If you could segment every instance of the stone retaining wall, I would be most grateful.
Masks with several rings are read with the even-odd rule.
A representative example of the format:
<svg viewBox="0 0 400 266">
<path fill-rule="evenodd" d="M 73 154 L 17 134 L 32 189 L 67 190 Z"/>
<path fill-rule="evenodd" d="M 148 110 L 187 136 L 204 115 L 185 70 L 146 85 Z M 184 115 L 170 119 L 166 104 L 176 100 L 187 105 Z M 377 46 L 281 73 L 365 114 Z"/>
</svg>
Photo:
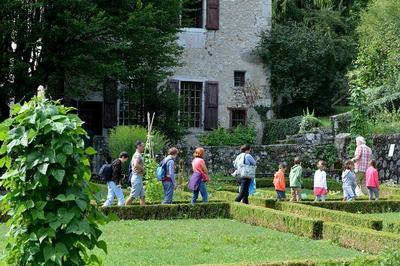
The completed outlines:
<svg viewBox="0 0 400 266">
<path fill-rule="evenodd" d="M 382 180 L 387 180 L 391 179 L 399 184 L 400 178 L 400 134 L 391 134 L 389 135 L 378 135 L 374 136 L 373 141 L 373 151 L 374 157 L 377 162 L 377 167 L 379 171 L 379 175 Z M 391 144 L 395 144 L 395 148 L 394 151 L 393 156 L 389 157 L 389 150 Z"/>
<path fill-rule="evenodd" d="M 327 151 L 331 148 L 333 144 L 315 145 L 280 144 L 278 145 L 261 145 L 252 147 L 252 155 L 257 161 L 257 173 L 260 177 L 271 176 L 278 168 L 279 163 L 286 162 L 291 166 L 295 157 L 298 156 L 302 157 L 303 161 L 302 165 L 305 169 L 307 175 L 311 175 L 315 170 L 315 165 L 319 159 L 325 159 Z M 234 170 L 232 163 L 233 161 L 240 152 L 239 147 L 204 147 L 206 154 L 205 160 L 210 172 L 213 173 L 218 172 L 227 173 L 232 173 Z M 191 169 L 190 163 L 192 159 L 192 154 L 194 147 L 187 149 L 182 149 L 180 159 L 183 159 L 186 163 L 187 169 Z"/>
</svg>

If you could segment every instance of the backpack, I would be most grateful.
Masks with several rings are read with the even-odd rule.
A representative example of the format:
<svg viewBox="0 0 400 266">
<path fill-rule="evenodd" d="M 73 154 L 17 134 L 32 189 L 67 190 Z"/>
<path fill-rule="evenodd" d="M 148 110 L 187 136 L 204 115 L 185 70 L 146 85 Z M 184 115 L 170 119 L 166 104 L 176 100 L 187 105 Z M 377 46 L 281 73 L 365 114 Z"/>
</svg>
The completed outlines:
<svg viewBox="0 0 400 266">
<path fill-rule="evenodd" d="M 159 181 L 163 181 L 165 179 L 167 171 L 166 167 L 168 162 L 173 159 L 169 159 L 164 162 L 165 161 L 161 161 L 159 165 L 156 170 L 156 174 L 157 178 Z"/>
<path fill-rule="evenodd" d="M 99 173 L 98 173 L 102 180 L 107 182 L 112 180 L 112 173 L 113 169 L 112 168 L 112 164 L 105 164 L 100 168 Z"/>
</svg>

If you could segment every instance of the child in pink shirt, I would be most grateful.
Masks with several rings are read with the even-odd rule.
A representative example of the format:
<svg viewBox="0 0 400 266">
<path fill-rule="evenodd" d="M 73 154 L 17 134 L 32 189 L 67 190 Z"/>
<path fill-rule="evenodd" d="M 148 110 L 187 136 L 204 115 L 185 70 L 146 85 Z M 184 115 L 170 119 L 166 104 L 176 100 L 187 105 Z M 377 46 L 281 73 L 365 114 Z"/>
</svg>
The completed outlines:
<svg viewBox="0 0 400 266">
<path fill-rule="evenodd" d="M 376 164 L 375 160 L 371 160 L 369 164 L 369 167 L 366 172 L 366 185 L 369 191 L 369 199 L 372 200 L 374 199 L 374 195 L 375 196 L 375 200 L 379 200 L 379 177 L 378 172 L 376 168 Z"/>
</svg>

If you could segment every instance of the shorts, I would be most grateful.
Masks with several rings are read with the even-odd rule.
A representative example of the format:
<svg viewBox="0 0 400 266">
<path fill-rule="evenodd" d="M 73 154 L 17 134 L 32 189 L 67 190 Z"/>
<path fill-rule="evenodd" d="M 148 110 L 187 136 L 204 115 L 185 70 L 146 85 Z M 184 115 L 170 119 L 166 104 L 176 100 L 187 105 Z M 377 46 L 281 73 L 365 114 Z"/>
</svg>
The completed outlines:
<svg viewBox="0 0 400 266">
<path fill-rule="evenodd" d="M 133 198 L 142 198 L 146 195 L 145 194 L 143 183 L 143 177 L 136 175 L 132 175 L 131 182 L 131 191 L 130 196 Z"/>
</svg>

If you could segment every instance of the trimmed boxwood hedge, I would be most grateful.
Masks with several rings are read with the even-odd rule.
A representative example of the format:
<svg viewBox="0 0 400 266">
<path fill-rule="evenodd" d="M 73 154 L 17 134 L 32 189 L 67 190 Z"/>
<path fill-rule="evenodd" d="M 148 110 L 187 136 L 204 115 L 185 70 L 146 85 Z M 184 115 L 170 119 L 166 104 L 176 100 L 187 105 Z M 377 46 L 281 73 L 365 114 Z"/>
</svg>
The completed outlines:
<svg viewBox="0 0 400 266">
<path fill-rule="evenodd" d="M 381 186 L 380 189 L 380 196 L 382 197 L 386 197 L 392 199 L 400 200 L 400 187 L 395 187 Z"/>
<path fill-rule="evenodd" d="M 323 229 L 323 239 L 331 240 L 345 247 L 352 248 L 363 251 L 370 252 L 368 253 L 376 254 L 388 248 L 398 249 L 400 246 L 400 237 L 399 235 L 387 232 L 377 231 L 371 229 L 363 228 L 340 224 L 338 223 L 324 222 Z"/>
<path fill-rule="evenodd" d="M 273 187 L 274 187 L 273 182 L 273 178 L 269 177 L 265 178 L 256 178 L 256 183 L 258 188 Z M 328 178 L 327 183 L 329 190 L 334 191 L 338 191 L 342 190 L 342 183 L 336 181 L 336 180 L 329 179 Z M 230 191 L 234 188 L 232 187 L 237 187 L 236 184 L 236 180 L 232 179 L 228 179 L 224 180 L 219 180 L 219 182 L 225 183 L 228 185 L 222 187 L 220 190 L 226 190 Z M 314 182 L 312 178 L 304 178 L 303 181 L 303 188 L 308 189 L 313 189 Z M 289 187 L 289 178 L 286 178 L 286 186 Z"/>
<path fill-rule="evenodd" d="M 276 201 L 275 199 L 267 199 L 259 197 L 250 196 L 249 199 L 249 204 L 262 207 L 273 208 L 274 210 Z M 237 197 L 238 193 L 235 193 L 227 191 L 215 191 L 214 193 L 213 191 L 213 196 L 218 200 L 222 200 L 230 202 L 234 202 L 236 197 Z"/>
<path fill-rule="evenodd" d="M 229 211 L 230 207 L 229 203 L 219 202 L 221 203 L 194 204 L 190 204 L 152 205 L 139 206 L 135 205 L 124 207 L 114 207 L 102 208 L 102 210 L 106 215 L 111 214 L 117 215 L 120 219 L 127 220 L 135 219 L 142 220 L 148 220 L 152 219 L 156 220 L 171 219 L 190 219 L 223 218 L 230 218 L 230 213 Z"/>
<path fill-rule="evenodd" d="M 295 260 L 291 260 L 272 262 L 256 262 L 252 263 L 246 262 L 242 263 L 222 264 L 211 264 L 214 266 L 242 266 L 240 265 L 247 266 L 251 265 L 256 266 L 316 266 L 320 265 L 329 266 L 337 266 L 339 265 L 344 266 L 351 265 L 352 262 L 354 262 L 354 258 L 344 258 L 342 259 L 333 259 L 321 260 L 317 259 Z M 363 257 L 363 263 L 372 263 L 378 260 L 378 256 L 374 256 L 370 255 L 372 256 Z"/>
<path fill-rule="evenodd" d="M 320 239 L 322 236 L 323 221 L 321 220 L 311 218 L 307 218 L 294 214 L 287 213 L 272 209 L 257 206 L 253 206 L 239 203 L 231 203 L 230 211 L 231 217 L 239 221 L 261 226 L 284 232 L 288 232 L 315 239 Z"/>
<path fill-rule="evenodd" d="M 358 200 L 349 202 L 339 201 L 313 202 L 303 201 L 300 203 L 315 206 L 328 209 L 335 210 L 343 211 L 351 213 L 374 213 L 393 212 L 400 211 L 400 201 L 394 200 L 367 201 L 359 201 Z"/>
<path fill-rule="evenodd" d="M 293 135 L 298 133 L 300 129 L 300 124 L 302 120 L 302 116 L 291 117 L 293 118 L 281 119 L 264 119 L 264 129 L 262 143 L 265 144 L 274 144 L 276 141 L 285 139 L 287 135 Z"/>
<path fill-rule="evenodd" d="M 356 226 L 364 227 L 380 231 L 383 227 L 383 223 L 381 219 L 376 219 L 367 217 L 363 217 L 362 215 L 326 209 L 318 207 L 306 205 L 298 203 L 284 202 L 276 202 L 276 209 L 287 212 L 323 220 L 325 222 L 336 222 Z"/>
</svg>

